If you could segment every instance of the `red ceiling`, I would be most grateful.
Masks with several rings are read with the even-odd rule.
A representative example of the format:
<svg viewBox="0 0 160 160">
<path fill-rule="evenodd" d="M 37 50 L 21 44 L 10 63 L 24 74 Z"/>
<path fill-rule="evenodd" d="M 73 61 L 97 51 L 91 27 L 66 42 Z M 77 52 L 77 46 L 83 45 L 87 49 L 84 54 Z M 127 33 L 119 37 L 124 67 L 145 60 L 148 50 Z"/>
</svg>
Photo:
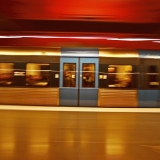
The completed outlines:
<svg viewBox="0 0 160 160">
<path fill-rule="evenodd" d="M 160 22 L 160 0 L 31 0 L 1 0 L 1 10 L 6 17 L 16 19 L 14 18 L 25 19 L 75 19 L 92 18 L 96 20 L 114 21 L 141 22 Z"/>
<path fill-rule="evenodd" d="M 34 20 L 41 21 L 41 24 L 43 24 L 45 20 L 55 21 L 56 20 L 73 20 L 80 21 L 109 22 L 108 24 L 114 22 L 119 23 L 134 23 L 139 26 L 139 24 L 146 24 L 144 30 L 149 33 L 142 34 L 136 31 L 137 27 L 133 32 L 134 28 L 133 26 L 132 32 L 125 32 L 132 28 L 126 28 L 119 30 L 123 32 L 111 32 L 110 29 L 106 29 L 106 32 L 100 33 L 93 32 L 88 34 L 91 36 L 94 36 L 98 34 L 107 36 L 108 34 L 112 37 L 135 37 L 156 38 L 160 38 L 160 31 L 155 26 L 160 25 L 160 0 L 31 0 L 1 0 L 0 11 L 0 35 L 14 35 L 18 33 L 23 34 L 42 34 L 42 32 L 37 24 L 28 22 L 28 20 Z M 0 39 L 0 46 L 47 46 L 51 47 L 58 46 L 74 46 L 78 46 L 86 47 L 84 46 L 110 47 L 144 49 L 160 49 L 160 43 L 146 42 L 127 42 L 117 41 L 95 40 L 75 40 L 69 38 L 63 39 L 32 39 Z M 56 34 L 52 30 L 48 31 L 48 29 L 45 25 L 46 30 L 43 30 L 43 34 L 52 35 Z M 74 36 L 86 34 L 87 33 L 80 33 L 79 31 L 76 33 L 67 32 L 67 36 Z M 149 30 L 147 26 L 154 23 L 154 26 Z M 16 21 L 19 20 L 27 20 L 23 26 L 21 21 Z M 118 25 L 116 25 L 113 30 L 117 31 Z M 29 26 L 31 30 L 27 30 L 27 26 Z M 14 29 L 10 31 L 11 27 L 15 27 Z M 139 31 L 143 31 L 143 27 Z M 91 29 L 94 26 L 90 25 Z M 154 28 L 157 30 L 154 33 Z M 66 24 L 62 27 L 65 28 Z M 65 34 L 62 31 L 61 34 Z M 83 29 L 86 30 L 85 26 Z M 80 25 L 83 26 L 83 23 Z M 53 27 L 50 28 L 54 28 L 54 24 Z M 32 28 L 34 25 L 34 29 Z M 71 28 L 74 26 L 70 26 Z M 150 30 L 152 33 L 151 35 Z"/>
</svg>

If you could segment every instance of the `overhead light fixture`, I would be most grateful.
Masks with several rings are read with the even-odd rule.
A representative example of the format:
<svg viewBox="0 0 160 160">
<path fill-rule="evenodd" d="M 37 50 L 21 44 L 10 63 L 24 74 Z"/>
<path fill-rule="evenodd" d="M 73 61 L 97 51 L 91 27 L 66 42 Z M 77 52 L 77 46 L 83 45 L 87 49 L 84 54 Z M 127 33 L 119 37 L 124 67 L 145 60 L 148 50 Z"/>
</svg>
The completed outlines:
<svg viewBox="0 0 160 160">
<path fill-rule="evenodd" d="M 156 41 L 151 41 L 155 43 L 160 43 L 160 39 L 158 42 L 158 40 Z"/>
<path fill-rule="evenodd" d="M 0 38 L 4 39 L 3 38 L 5 39 L 6 38 L 19 38 L 19 36 L 0 36 Z"/>
<path fill-rule="evenodd" d="M 0 39 L 9 39 L 7 38 L 11 39 L 24 38 L 35 38 L 40 39 L 38 38 L 43 39 L 82 39 L 86 40 L 84 39 L 89 40 L 102 40 L 117 41 L 129 41 L 134 42 L 147 41 L 151 41 L 156 43 L 160 43 L 160 39 L 144 38 L 117 38 L 111 37 L 95 36 L 54 36 L 38 35 L 6 35 L 8 36 L 4 35 L 0 35 Z"/>
<path fill-rule="evenodd" d="M 160 40 L 160 39 L 156 39 L 144 38 L 107 38 L 107 40 L 120 41 L 136 41 L 134 42 L 139 41 L 156 41 Z"/>
<path fill-rule="evenodd" d="M 14 38 L 12 39 L 17 38 L 42 38 L 51 39 L 49 38 L 54 39 L 62 39 L 60 38 L 65 39 L 106 39 L 106 37 L 102 37 L 92 36 L 52 36 L 38 35 L 15 35 L 11 36 L 0 36 L 0 38 L 5 38 L 3 39 L 8 38 Z"/>
</svg>

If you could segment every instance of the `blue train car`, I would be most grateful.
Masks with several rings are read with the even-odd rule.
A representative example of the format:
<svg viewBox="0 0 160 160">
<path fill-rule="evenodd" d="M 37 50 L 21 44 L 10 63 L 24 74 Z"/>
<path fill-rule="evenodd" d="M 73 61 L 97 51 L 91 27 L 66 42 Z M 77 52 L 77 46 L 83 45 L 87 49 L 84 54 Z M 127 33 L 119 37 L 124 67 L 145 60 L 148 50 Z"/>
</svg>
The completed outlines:
<svg viewBox="0 0 160 160">
<path fill-rule="evenodd" d="M 43 48 L 33 49 L 25 48 L 21 49 L 15 48 L 1 48 L 0 53 L 0 104 L 31 105 L 60 106 L 73 106 L 96 107 L 160 107 L 159 101 L 160 97 L 159 89 L 160 57 L 160 51 L 130 50 L 123 50 L 117 49 L 111 50 L 99 48 Z"/>
</svg>

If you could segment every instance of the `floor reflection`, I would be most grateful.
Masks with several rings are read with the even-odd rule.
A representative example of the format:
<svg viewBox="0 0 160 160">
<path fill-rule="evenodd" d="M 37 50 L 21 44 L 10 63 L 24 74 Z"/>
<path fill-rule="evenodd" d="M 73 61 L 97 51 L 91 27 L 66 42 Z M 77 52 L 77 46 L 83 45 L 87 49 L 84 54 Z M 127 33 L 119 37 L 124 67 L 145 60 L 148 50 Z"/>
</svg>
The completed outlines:
<svg viewBox="0 0 160 160">
<path fill-rule="evenodd" d="M 158 160 L 160 155 L 160 118 L 159 114 L 153 113 L 112 113 L 70 112 L 55 112 L 21 111 L 0 111 L 0 159 L 5 160 L 36 160 L 34 159 L 43 160 L 63 160 L 61 159 L 70 160 L 74 159 L 83 160 L 130 160 L 143 160 L 141 159 L 150 160 Z"/>
</svg>

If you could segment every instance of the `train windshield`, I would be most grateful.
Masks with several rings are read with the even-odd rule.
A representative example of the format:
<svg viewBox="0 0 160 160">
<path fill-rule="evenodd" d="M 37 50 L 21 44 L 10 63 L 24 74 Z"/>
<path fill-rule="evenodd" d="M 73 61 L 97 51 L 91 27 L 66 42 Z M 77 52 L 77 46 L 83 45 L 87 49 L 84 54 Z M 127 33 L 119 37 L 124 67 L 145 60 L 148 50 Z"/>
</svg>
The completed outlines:
<svg viewBox="0 0 160 160">
<path fill-rule="evenodd" d="M 122 87 L 131 88 L 132 86 L 132 66 L 130 65 L 109 65 L 108 68 L 108 87 Z"/>
</svg>

